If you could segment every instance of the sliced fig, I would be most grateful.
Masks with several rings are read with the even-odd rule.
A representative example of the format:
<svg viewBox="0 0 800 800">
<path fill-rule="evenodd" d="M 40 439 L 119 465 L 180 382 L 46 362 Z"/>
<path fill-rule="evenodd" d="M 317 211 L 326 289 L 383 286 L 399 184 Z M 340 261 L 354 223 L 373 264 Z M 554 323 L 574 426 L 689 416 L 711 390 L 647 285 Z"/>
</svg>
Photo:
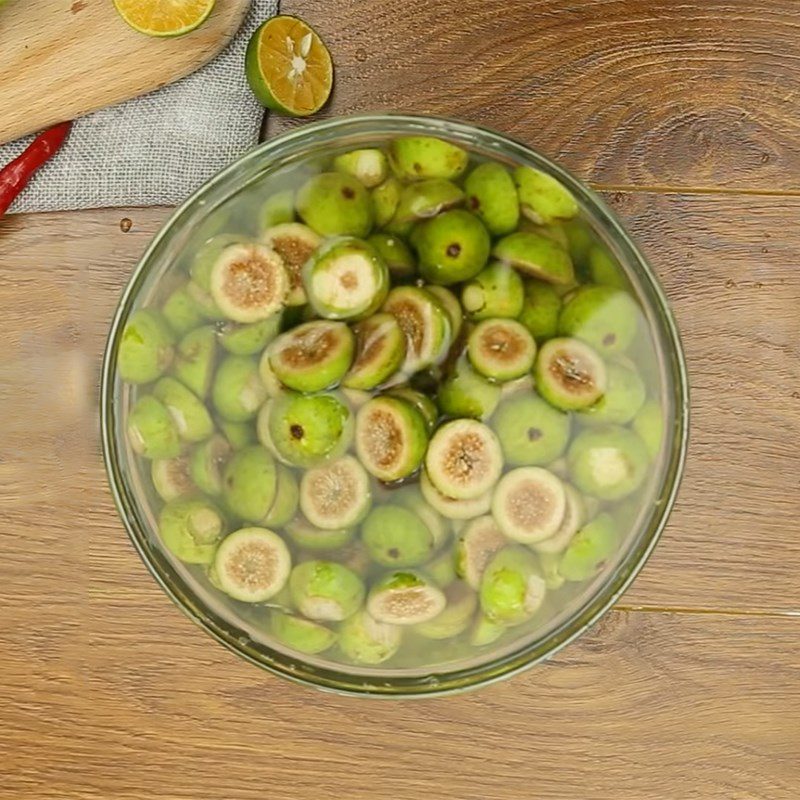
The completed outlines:
<svg viewBox="0 0 800 800">
<path fill-rule="evenodd" d="M 232 453 L 231 445 L 223 436 L 215 435 L 199 445 L 193 450 L 189 460 L 189 468 L 192 479 L 201 491 L 211 496 L 217 496 L 222 493 L 223 486 L 222 469 Z"/>
<path fill-rule="evenodd" d="M 481 582 L 480 595 L 481 608 L 485 616 L 492 622 L 506 626 L 516 625 L 527 621 L 540 609 L 545 599 L 547 588 L 536 558 L 529 549 L 520 545 L 510 545 L 497 553 L 491 560 L 484 571 Z"/>
<path fill-rule="evenodd" d="M 487 565 L 493 556 L 510 542 L 491 515 L 485 515 L 470 521 L 459 534 L 455 547 L 456 572 L 466 583 L 474 589 L 479 589 L 482 575 Z"/>
<path fill-rule="evenodd" d="M 153 460 L 151 467 L 151 480 L 158 495 L 166 502 L 188 496 L 197 491 L 195 485 L 189 473 L 189 465 L 188 460 L 184 455 L 171 458 Z"/>
<path fill-rule="evenodd" d="M 303 265 L 308 261 L 322 242 L 322 238 L 308 226 L 293 221 L 273 226 L 267 229 L 262 238 L 263 243 L 269 248 L 275 251 L 281 258 L 289 278 L 289 288 L 285 303 L 290 306 L 301 305 L 306 302 L 306 293 L 303 286 L 301 270 Z"/>
<path fill-rule="evenodd" d="M 466 630 L 473 618 L 478 605 L 478 598 L 476 592 L 462 583 L 457 582 L 452 584 L 445 590 L 446 606 L 437 616 L 430 620 L 420 623 L 416 626 L 415 631 L 426 638 L 437 640 L 452 638 Z"/>
<path fill-rule="evenodd" d="M 356 416 L 355 447 L 362 464 L 371 474 L 383 481 L 389 482 L 404 478 L 416 471 L 422 463 L 428 442 L 427 426 L 420 412 L 408 402 L 397 397 L 381 396 L 368 401 L 360 408 Z"/>
<path fill-rule="evenodd" d="M 550 238 L 530 231 L 518 231 L 502 238 L 494 246 L 492 254 L 497 260 L 509 264 L 525 275 L 554 284 L 570 286 L 575 280 L 573 264 L 567 251 Z"/>
<path fill-rule="evenodd" d="M 229 534 L 217 548 L 214 563 L 216 578 L 221 589 L 236 600 L 253 603 L 266 601 L 277 594 L 287 582 L 291 568 L 291 557 L 288 549 L 279 535 L 268 529 L 256 527 L 246 527 Z"/>
<path fill-rule="evenodd" d="M 508 538 L 527 544 L 544 540 L 556 533 L 563 522 L 566 505 L 566 494 L 562 481 L 552 473 L 542 467 L 521 467 L 506 473 L 498 482 L 492 501 L 492 514 L 499 527 Z"/>
<path fill-rule="evenodd" d="M 482 320 L 470 333 L 467 344 L 467 351 L 472 366 L 485 377 L 501 382 L 517 379 L 528 373 L 533 365 L 536 352 L 536 345 L 532 336 L 522 324 L 514 320 L 498 318 Z"/>
<path fill-rule="evenodd" d="M 303 615 L 313 620 L 328 621 L 343 621 L 359 610 L 364 598 L 365 590 L 362 580 L 349 568 L 336 562 L 321 560 L 314 560 L 301 563 L 294 568 L 289 579 L 289 586 L 293 604 Z"/>
<path fill-rule="evenodd" d="M 366 390 L 375 388 L 386 381 L 398 371 L 404 362 L 406 354 L 406 341 L 405 336 L 396 318 L 387 313 L 378 313 L 358 323 L 353 328 L 356 338 L 356 353 L 354 361 L 342 382 L 345 387 Z"/>
<path fill-rule="evenodd" d="M 369 479 L 365 470 L 354 457 L 347 455 L 332 462 L 307 470 L 301 479 L 300 494 L 300 508 L 307 519 L 315 526 L 325 529 L 337 529 L 348 528 L 361 522 L 368 512 L 371 504 L 371 495 Z"/>
<path fill-rule="evenodd" d="M 463 312 L 460 304 L 455 294 L 444 286 L 430 284 L 424 287 L 442 306 L 450 322 L 451 328 L 451 340 L 455 341 L 458 337 L 463 325 Z"/>
<path fill-rule="evenodd" d="M 426 471 L 432 483 L 445 496 L 457 499 L 471 499 L 479 497 L 494 486 L 500 476 L 503 463 L 501 447 L 496 435 L 483 423 L 470 419 L 458 419 L 444 424 L 433 434 L 425 459 Z"/>
<path fill-rule="evenodd" d="M 488 513 L 490 509 L 492 493 L 491 489 L 479 496 L 471 499 L 457 499 L 445 496 L 432 484 L 426 472 L 422 471 L 420 478 L 420 489 L 427 502 L 441 515 L 452 520 L 468 520 Z"/>
<path fill-rule="evenodd" d="M 444 592 L 422 573 L 410 571 L 397 571 L 388 574 L 372 587 L 367 597 L 366 610 L 376 621 L 397 625 L 411 625 L 434 619 L 446 607 L 446 598 Z"/>
<path fill-rule="evenodd" d="M 268 318 L 282 308 L 289 290 L 289 276 L 281 258 L 275 251 L 261 245 L 233 245 L 223 250 L 212 268 L 210 279 L 210 293 L 217 306 L 228 318 L 238 322 L 249 323 Z"/>
<path fill-rule="evenodd" d="M 573 537 L 586 520 L 586 506 L 580 493 L 570 485 L 564 483 L 565 497 L 566 501 L 564 515 L 561 524 L 555 534 L 543 540 L 533 543 L 532 547 L 538 552 L 544 554 L 554 554 L 562 552 L 569 544 Z"/>
<path fill-rule="evenodd" d="M 535 364 L 534 373 L 538 392 L 548 403 L 561 410 L 575 410 L 588 408 L 602 397 L 606 389 L 607 375 L 605 364 L 598 354 L 588 345 L 576 339 L 564 338 L 556 338 L 548 341 L 541 347 Z"/>
</svg>

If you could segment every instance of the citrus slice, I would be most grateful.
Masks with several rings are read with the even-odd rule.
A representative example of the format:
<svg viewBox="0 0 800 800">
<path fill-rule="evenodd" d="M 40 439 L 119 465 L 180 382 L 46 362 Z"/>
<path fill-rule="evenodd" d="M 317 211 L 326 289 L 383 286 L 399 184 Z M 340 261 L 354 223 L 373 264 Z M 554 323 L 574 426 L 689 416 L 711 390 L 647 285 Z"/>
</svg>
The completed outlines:
<svg viewBox="0 0 800 800">
<path fill-rule="evenodd" d="M 114 0 L 115 8 L 127 24 L 140 33 L 158 37 L 177 37 L 195 30 L 208 18 L 214 6 L 215 0 Z"/>
<path fill-rule="evenodd" d="M 248 45 L 246 57 L 246 75 L 251 88 L 259 101 L 268 108 L 288 116 L 301 117 L 313 114 L 324 105 L 330 94 L 333 78 L 333 68 L 330 53 L 318 35 L 308 24 L 296 17 L 281 14 L 266 21 L 255 31 Z"/>
</svg>

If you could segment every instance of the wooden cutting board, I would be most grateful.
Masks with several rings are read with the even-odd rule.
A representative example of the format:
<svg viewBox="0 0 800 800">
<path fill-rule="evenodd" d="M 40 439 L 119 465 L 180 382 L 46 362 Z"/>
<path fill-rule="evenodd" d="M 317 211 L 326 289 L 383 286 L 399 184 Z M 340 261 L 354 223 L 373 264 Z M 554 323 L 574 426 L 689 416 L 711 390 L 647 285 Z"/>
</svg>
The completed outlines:
<svg viewBox="0 0 800 800">
<path fill-rule="evenodd" d="M 135 32 L 116 13 L 111 0 L 9 0 L 0 11 L 0 144 L 60 121 L 73 118 L 161 87 L 190 73 L 210 60 L 227 44 L 238 28 L 249 5 L 249 0 L 218 0 L 210 17 L 197 31 L 174 39 L 158 39 Z"/>
</svg>

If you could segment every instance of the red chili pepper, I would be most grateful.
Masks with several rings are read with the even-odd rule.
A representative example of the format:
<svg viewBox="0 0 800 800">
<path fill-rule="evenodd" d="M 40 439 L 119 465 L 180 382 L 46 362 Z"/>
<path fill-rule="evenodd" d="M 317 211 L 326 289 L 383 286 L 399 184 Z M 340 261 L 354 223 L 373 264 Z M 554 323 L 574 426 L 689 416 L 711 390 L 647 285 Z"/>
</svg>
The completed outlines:
<svg viewBox="0 0 800 800">
<path fill-rule="evenodd" d="M 50 128 L 38 135 L 23 153 L 0 170 L 0 218 L 4 214 L 13 201 L 26 186 L 34 173 L 50 158 L 57 152 L 62 145 L 72 125 L 72 122 L 64 122 Z"/>
</svg>

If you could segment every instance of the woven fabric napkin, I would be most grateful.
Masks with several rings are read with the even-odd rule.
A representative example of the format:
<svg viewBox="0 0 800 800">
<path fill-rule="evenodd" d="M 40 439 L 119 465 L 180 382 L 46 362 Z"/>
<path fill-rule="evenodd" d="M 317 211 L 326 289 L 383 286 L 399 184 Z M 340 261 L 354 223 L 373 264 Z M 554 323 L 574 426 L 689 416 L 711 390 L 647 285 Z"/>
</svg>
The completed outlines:
<svg viewBox="0 0 800 800">
<path fill-rule="evenodd" d="M 151 93 L 96 112 L 77 120 L 63 149 L 37 173 L 12 206 L 9 212 L 34 212 L 124 206 L 177 205 L 199 185 L 257 142 L 263 111 L 248 88 L 244 68 L 244 56 L 249 37 L 261 22 L 277 13 L 278 0 L 253 0 L 244 24 L 227 48 L 210 63 L 182 80 Z M 33 138 L 25 138 L 0 146 L 0 166 L 15 158 Z"/>
</svg>

